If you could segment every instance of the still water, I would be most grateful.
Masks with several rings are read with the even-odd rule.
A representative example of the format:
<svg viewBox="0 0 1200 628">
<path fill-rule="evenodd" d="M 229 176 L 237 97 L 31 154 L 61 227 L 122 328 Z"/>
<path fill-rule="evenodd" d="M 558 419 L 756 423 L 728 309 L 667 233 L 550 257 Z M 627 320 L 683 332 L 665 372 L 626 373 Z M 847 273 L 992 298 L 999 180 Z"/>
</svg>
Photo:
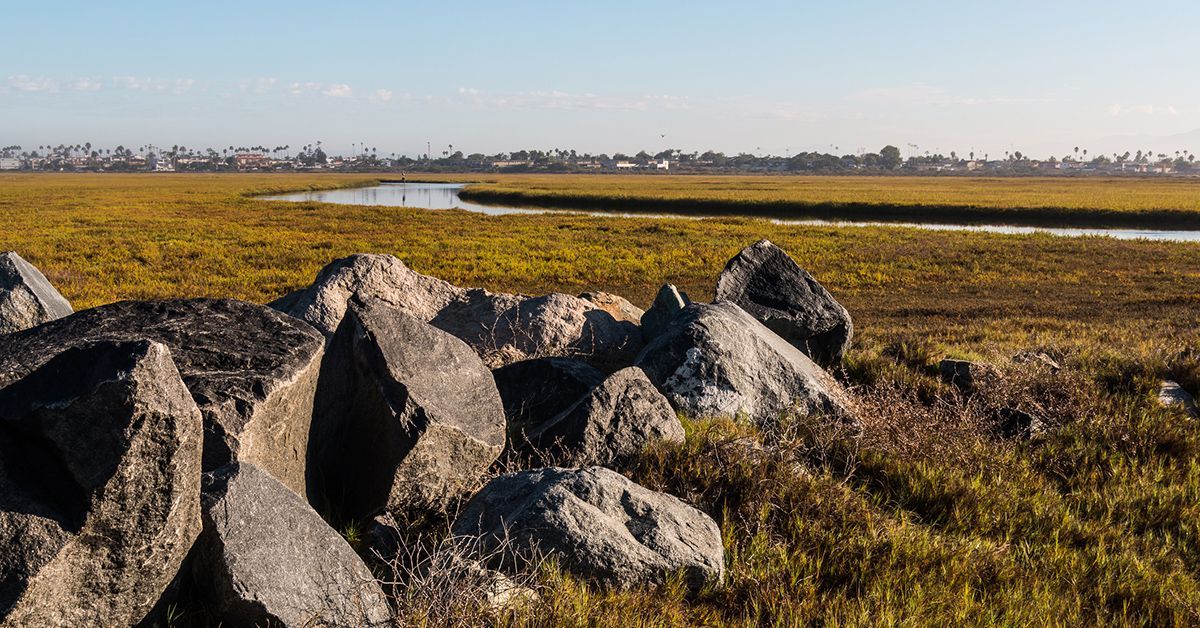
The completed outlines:
<svg viewBox="0 0 1200 628">
<path fill-rule="evenodd" d="M 528 214 L 559 212 L 594 215 L 640 216 L 645 218 L 650 215 L 616 212 L 565 210 L 493 206 L 463 201 L 458 195 L 464 184 L 432 183 L 385 183 L 373 187 L 301 192 L 264 197 L 265 200 L 306 201 L 354 205 L 399 206 L 437 210 L 454 208 L 491 215 Z M 1157 230 L 1145 229 L 1057 228 L 999 225 L 964 225 L 899 222 L 860 222 L 807 219 L 792 220 L 776 219 L 777 224 L 832 226 L 897 226 L 935 230 L 976 231 L 1016 234 L 1043 233 L 1067 237 L 1082 236 L 1103 236 L 1121 239 L 1200 242 L 1200 230 Z M 698 216 L 655 215 L 659 217 L 684 218 L 702 218 Z"/>
</svg>

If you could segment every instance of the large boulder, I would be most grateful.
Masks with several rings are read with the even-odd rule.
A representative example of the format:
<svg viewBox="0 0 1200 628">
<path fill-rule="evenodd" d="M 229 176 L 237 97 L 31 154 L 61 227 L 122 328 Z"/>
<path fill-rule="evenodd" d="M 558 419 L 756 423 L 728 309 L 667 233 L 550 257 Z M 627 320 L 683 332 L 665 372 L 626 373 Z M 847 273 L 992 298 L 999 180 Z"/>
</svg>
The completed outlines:
<svg viewBox="0 0 1200 628">
<path fill-rule="evenodd" d="M 320 361 L 325 346 L 320 335 L 308 325 L 263 306 L 232 300 L 195 299 L 119 302 L 84 311 L 6 337 L 0 344 L 0 386 L 19 378 L 68 348 L 100 341 L 121 341 L 147 338 L 167 345 L 186 385 L 204 417 L 203 467 L 207 472 L 234 460 L 254 462 L 303 496 L 306 452 Z"/>
<path fill-rule="evenodd" d="M 391 512 L 439 510 L 471 487 L 503 450 L 505 439 L 505 419 L 502 403 L 490 371 L 464 342 L 385 303 L 351 304 L 330 345 L 323 370 L 313 428 L 310 473 L 315 504 L 335 517 L 362 518 L 385 509 Z"/>
<path fill-rule="evenodd" d="M 664 331 L 674 317 L 686 307 L 690 302 L 686 293 L 679 291 L 673 284 L 666 284 L 661 287 L 649 309 L 644 312 L 640 319 L 642 339 L 645 343 L 649 343 Z"/>
<path fill-rule="evenodd" d="M 0 391 L 0 626 L 121 626 L 139 622 L 151 609 L 172 580 L 200 531 L 201 415 L 179 375 L 166 345 L 145 341 L 102 342 L 65 350 Z"/>
<path fill-rule="evenodd" d="M 406 310 L 410 315 L 425 321 L 431 320 L 450 303 L 463 300 L 467 291 L 441 280 L 418 273 L 410 269 L 394 256 L 377 254 L 357 254 L 333 261 L 320 270 L 313 284 L 306 288 L 289 294 L 269 304 L 269 306 L 307 322 L 327 337 L 331 337 L 339 325 L 351 300 L 375 300 Z"/>
<path fill-rule="evenodd" d="M 471 344 L 490 367 L 495 368 L 517 361 L 539 357 L 574 357 L 608 372 L 630 365 L 643 345 L 637 325 L 617 320 L 610 314 L 582 298 L 560 293 L 522 299 L 494 318 L 478 325 L 476 333 L 461 332 L 461 327 L 448 329 Z M 441 327 L 436 318 L 433 325 Z"/>
<path fill-rule="evenodd" d="M 71 314 L 73 310 L 70 304 L 50 283 L 38 269 L 19 256 L 16 252 L 9 251 L 0 253 L 0 335 L 27 329 Z"/>
<path fill-rule="evenodd" d="M 644 349 L 636 362 L 676 408 L 692 416 L 745 416 L 757 423 L 768 423 L 789 412 L 828 415 L 847 420 L 852 419 L 851 400 L 840 384 L 804 354 L 768 329 L 732 302 L 718 302 L 713 304 L 692 303 L 673 319 L 665 331 Z"/>
<path fill-rule="evenodd" d="M 453 526 L 453 532 L 466 543 L 479 544 L 486 553 L 495 553 L 501 569 L 519 568 L 533 551 L 558 559 L 563 569 L 606 587 L 625 588 L 661 583 L 672 572 L 682 571 L 689 585 L 698 586 L 709 580 L 719 580 L 724 574 L 724 554 L 719 527 L 709 516 L 674 497 L 639 486 L 618 473 L 601 467 L 581 469 L 545 468 L 502 475 L 493 479 L 470 501 Z"/>
<path fill-rule="evenodd" d="M 639 367 L 629 367 L 613 374 L 565 411 L 549 420 L 530 429 L 524 442 L 516 441 L 517 445 L 534 456 L 546 456 L 546 461 L 569 466 L 594 466 L 619 467 L 641 451 L 649 443 L 655 441 L 684 442 L 684 428 L 668 401 L 654 386 Z"/>
<path fill-rule="evenodd" d="M 380 585 L 348 543 L 299 497 L 264 471 L 251 464 L 234 463 L 204 476 L 203 532 L 197 544 L 193 572 L 201 605 L 221 623 L 234 626 L 389 626 L 390 611 Z"/>
<path fill-rule="evenodd" d="M 491 368 L 534 357 L 553 356 L 574 356 L 611 371 L 629 365 L 641 347 L 636 324 L 620 321 L 593 303 L 563 293 L 534 297 L 490 292 L 482 289 L 465 289 L 415 272 L 391 255 L 359 254 L 334 261 L 320 271 L 313 285 L 272 302 L 270 306 L 310 323 L 329 339 L 337 328 L 350 302 L 380 301 L 458 337 L 468 343 Z"/>
<path fill-rule="evenodd" d="M 717 282 L 716 299 L 732 301 L 777 334 L 798 348 L 819 364 L 828 365 L 840 362 L 851 342 L 853 327 L 849 313 L 830 293 L 784 251 L 767 240 L 762 240 L 744 249 L 728 262 Z"/>
<path fill-rule="evenodd" d="M 568 358 L 537 358 L 510 364 L 494 370 L 493 376 L 503 403 L 510 436 L 518 439 L 530 426 L 546 423 L 563 412 L 604 381 L 604 375 L 597 369 L 583 362 Z"/>
</svg>

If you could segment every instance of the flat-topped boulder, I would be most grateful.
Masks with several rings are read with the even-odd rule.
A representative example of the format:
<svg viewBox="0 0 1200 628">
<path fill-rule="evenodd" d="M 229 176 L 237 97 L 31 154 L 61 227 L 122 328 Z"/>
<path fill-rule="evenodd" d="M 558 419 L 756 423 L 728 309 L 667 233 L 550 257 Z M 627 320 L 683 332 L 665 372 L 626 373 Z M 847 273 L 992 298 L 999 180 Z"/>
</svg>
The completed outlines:
<svg viewBox="0 0 1200 628">
<path fill-rule="evenodd" d="M 298 496 L 253 464 L 233 463 L 204 477 L 203 532 L 197 544 L 193 572 L 201 605 L 221 624 L 234 626 L 390 626 L 390 609 L 378 582 L 350 545 Z"/>
<path fill-rule="evenodd" d="M 576 403 L 604 381 L 605 377 L 599 370 L 581 361 L 569 358 L 536 358 L 513 363 L 494 370 L 492 374 L 503 403 L 508 424 L 510 437 L 519 439 L 529 427 L 546 423 Z"/>
<path fill-rule="evenodd" d="M 202 418 L 164 344 L 143 341 L 99 342 L 64 350 L 0 390 L 0 626 L 118 626 L 135 624 L 149 612 L 174 577 L 200 531 L 200 467 Z"/>
<path fill-rule="evenodd" d="M 352 304 L 331 341 L 323 369 L 313 430 L 310 476 L 315 504 L 338 517 L 363 518 L 384 510 L 401 514 L 412 511 L 437 511 L 469 489 L 504 450 L 505 418 L 502 403 L 490 371 L 465 342 L 384 303 Z"/>
<path fill-rule="evenodd" d="M 324 343 L 319 333 L 306 324 L 262 306 L 234 300 L 190 299 L 186 300 L 124 301 L 90 309 L 8 336 L 0 344 L 0 386 L 17 380 L 67 349 L 100 341 L 153 340 L 167 345 L 184 382 L 204 417 L 203 468 L 210 471 L 234 460 L 250 461 L 267 470 L 290 488 L 303 495 L 307 444 L 317 380 Z"/>
<path fill-rule="evenodd" d="M 560 414 L 530 428 L 524 441 L 515 441 L 515 445 L 535 459 L 544 456 L 547 462 L 569 466 L 593 466 L 620 467 L 654 441 L 682 443 L 685 435 L 683 426 L 667 399 L 659 392 L 639 368 L 630 367 L 614 373 Z"/>
<path fill-rule="evenodd" d="M 788 413 L 831 416 L 840 420 L 853 420 L 852 400 L 839 383 L 804 354 L 731 302 L 718 302 L 713 304 L 692 303 L 673 319 L 668 327 L 644 349 L 636 362 L 676 408 L 692 416 L 745 416 L 754 422 L 769 423 Z"/>
<path fill-rule="evenodd" d="M 57 291 L 40 271 L 15 252 L 9 251 L 0 253 L 0 335 L 27 329 L 71 314 L 73 310 L 69 302 Z"/>
<path fill-rule="evenodd" d="M 717 282 L 716 299 L 734 302 L 752 316 L 821 365 L 828 365 L 840 362 L 850 344 L 853 328 L 849 313 L 830 293 L 784 251 L 767 240 L 762 240 L 744 249 L 728 262 Z"/>
<path fill-rule="evenodd" d="M 586 300 L 611 315 L 618 321 L 628 322 L 639 325 L 644 311 L 623 297 L 611 293 L 600 291 L 588 291 L 577 295 L 582 299 Z"/>
<path fill-rule="evenodd" d="M 500 475 L 489 482 L 467 505 L 452 527 L 453 533 L 471 545 L 478 544 L 486 553 L 496 553 L 502 568 L 520 567 L 533 551 L 558 560 L 561 567 L 576 576 L 606 587 L 625 589 L 661 583 L 671 574 L 682 570 L 689 585 L 697 587 L 706 582 L 723 578 L 724 552 L 719 527 L 709 516 L 672 496 L 642 487 L 616 472 L 600 467 L 580 469 L 545 468 Z"/>
</svg>

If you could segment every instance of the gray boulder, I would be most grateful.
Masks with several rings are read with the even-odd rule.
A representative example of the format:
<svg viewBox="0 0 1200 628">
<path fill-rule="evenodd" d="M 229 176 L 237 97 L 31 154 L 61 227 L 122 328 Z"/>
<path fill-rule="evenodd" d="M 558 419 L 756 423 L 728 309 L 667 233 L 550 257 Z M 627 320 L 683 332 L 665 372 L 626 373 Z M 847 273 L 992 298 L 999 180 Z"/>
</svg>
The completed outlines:
<svg viewBox="0 0 1200 628">
<path fill-rule="evenodd" d="M 391 512 L 441 510 L 455 497 L 469 490 L 502 451 L 505 441 L 504 409 L 490 371 L 464 342 L 393 307 L 377 302 L 365 305 L 352 304 L 329 346 L 318 396 L 310 471 L 315 505 L 338 517 L 363 518 L 385 509 Z"/>
<path fill-rule="evenodd" d="M 410 269 L 394 256 L 377 254 L 357 254 L 333 261 L 320 270 L 313 284 L 306 288 L 290 294 L 269 304 L 271 307 L 307 322 L 327 337 L 332 337 L 343 317 L 352 298 L 362 301 L 375 300 L 405 310 L 411 315 L 424 321 L 431 320 L 450 303 L 463 300 L 467 291 L 441 280 L 418 273 Z"/>
<path fill-rule="evenodd" d="M 600 291 L 589 291 L 579 294 L 579 298 L 586 300 L 602 310 L 610 314 L 615 320 L 640 325 L 640 321 L 645 312 L 626 299 L 618 295 Z"/>
<path fill-rule="evenodd" d="M 604 586 L 625 589 L 641 585 L 662 583 L 669 574 L 681 570 L 693 588 L 711 580 L 719 580 L 724 574 L 724 554 L 719 527 L 709 516 L 674 497 L 639 486 L 618 473 L 601 467 L 582 469 L 547 468 L 508 474 L 494 478 L 470 501 L 453 526 L 453 533 L 467 543 L 480 545 L 486 554 L 497 553 L 496 567 L 503 569 L 521 568 L 532 551 L 558 560 L 566 571 Z"/>
<path fill-rule="evenodd" d="M 492 374 L 503 403 L 510 436 L 517 437 L 531 426 L 546 423 L 563 412 L 604 381 L 604 375 L 593 367 L 580 361 L 568 358 L 536 358 L 510 364 L 494 370 Z"/>
<path fill-rule="evenodd" d="M 346 541 L 298 496 L 253 464 L 235 463 L 204 476 L 203 532 L 196 548 L 193 572 L 203 606 L 222 623 L 235 626 L 389 626 L 390 611 L 380 585 Z"/>
<path fill-rule="evenodd" d="M 16 252 L 9 251 L 0 253 L 0 335 L 27 329 L 73 313 L 71 305 L 50 283 L 38 269 L 19 256 Z"/>
<path fill-rule="evenodd" d="M 303 495 L 307 443 L 323 346 L 322 337 L 308 325 L 262 306 L 234 300 L 193 299 L 119 302 L 87 310 L 6 337 L 0 344 L 0 386 L 19 378 L 68 348 L 100 341 L 124 341 L 144 338 L 167 344 L 184 382 L 204 416 L 203 467 L 207 472 L 234 460 L 253 462 L 274 475 L 287 486 Z"/>
<path fill-rule="evenodd" d="M 744 249 L 728 262 L 717 282 L 716 299 L 732 301 L 784 339 L 798 348 L 820 365 L 828 365 L 840 362 L 851 342 L 853 327 L 849 313 L 830 293 L 784 251 L 767 240 L 762 240 Z"/>
<path fill-rule="evenodd" d="M 1164 407 L 1176 407 L 1180 409 L 1192 418 L 1200 417 L 1200 412 L 1193 396 L 1177 382 L 1170 380 L 1163 380 L 1157 395 L 1157 402 Z"/>
<path fill-rule="evenodd" d="M 666 284 L 661 287 L 649 309 L 641 316 L 641 330 L 643 341 L 649 343 L 663 332 L 674 317 L 690 303 L 686 293 L 679 291 L 673 284 Z"/>
<path fill-rule="evenodd" d="M 351 301 L 379 301 L 452 334 L 468 343 L 491 369 L 528 358 L 548 356 L 575 356 L 610 371 L 629 365 L 641 347 L 636 325 L 617 320 L 599 307 L 580 298 L 562 294 L 531 297 L 460 288 L 439 279 L 416 273 L 390 255 L 359 254 L 334 261 L 322 269 L 311 286 L 272 302 L 271 307 L 308 322 L 329 338 L 337 328 Z"/>
<path fill-rule="evenodd" d="M 944 381 L 955 386 L 964 392 L 971 393 L 977 392 L 988 384 L 996 383 L 1000 378 L 999 372 L 993 367 L 987 364 L 965 360 L 946 358 L 939 362 L 939 374 Z"/>
<path fill-rule="evenodd" d="M 668 401 L 654 386 L 638 367 L 630 367 L 614 373 L 564 412 L 530 430 L 524 443 L 517 444 L 536 456 L 546 456 L 548 461 L 569 466 L 593 466 L 619 467 L 641 451 L 649 443 L 655 441 L 684 442 L 684 428 Z"/>
<path fill-rule="evenodd" d="M 853 421 L 852 401 L 840 384 L 795 347 L 786 342 L 732 302 L 719 302 L 712 304 L 691 303 L 675 318 L 664 332 L 644 349 L 636 362 L 676 408 L 693 416 L 744 415 L 756 423 L 768 423 L 789 412 L 828 415 L 842 420 Z"/>
<path fill-rule="evenodd" d="M 64 351 L 0 391 L 0 626 L 129 626 L 143 619 L 172 580 L 200 531 L 200 489 L 201 415 L 180 377 L 166 345 L 138 340 L 119 344 L 103 342 Z"/>
<path fill-rule="evenodd" d="M 500 313 L 494 320 L 487 322 L 479 333 L 459 335 L 475 348 L 489 367 L 494 368 L 522 360 L 540 357 L 573 357 L 608 372 L 630 365 L 642 347 L 638 326 L 631 323 L 618 321 L 610 314 L 583 299 L 565 294 L 553 293 L 546 296 L 527 298 Z"/>
</svg>

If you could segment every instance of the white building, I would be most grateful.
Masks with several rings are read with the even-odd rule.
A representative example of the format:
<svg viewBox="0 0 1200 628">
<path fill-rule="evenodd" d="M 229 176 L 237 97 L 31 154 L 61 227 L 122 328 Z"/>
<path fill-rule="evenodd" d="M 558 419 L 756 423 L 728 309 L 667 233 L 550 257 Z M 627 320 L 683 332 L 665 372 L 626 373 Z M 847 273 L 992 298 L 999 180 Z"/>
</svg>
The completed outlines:
<svg viewBox="0 0 1200 628">
<path fill-rule="evenodd" d="M 21 166 L 21 162 L 19 159 L 10 157 L 0 157 L 0 170 L 18 170 Z"/>
</svg>

